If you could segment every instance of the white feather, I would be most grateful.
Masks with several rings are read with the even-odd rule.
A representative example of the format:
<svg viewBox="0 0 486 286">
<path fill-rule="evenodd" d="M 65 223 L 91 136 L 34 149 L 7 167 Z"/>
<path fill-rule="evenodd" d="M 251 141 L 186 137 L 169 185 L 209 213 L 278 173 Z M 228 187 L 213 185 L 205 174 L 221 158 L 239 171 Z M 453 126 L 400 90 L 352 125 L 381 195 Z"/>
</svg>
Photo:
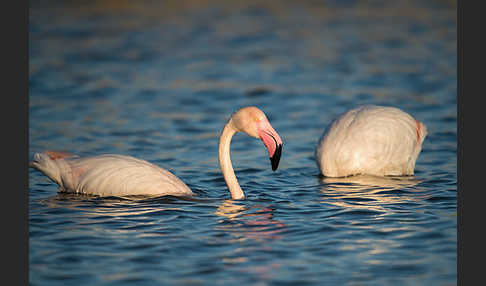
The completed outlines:
<svg viewBox="0 0 486 286">
<path fill-rule="evenodd" d="M 416 161 L 421 150 L 423 141 L 427 134 L 427 129 L 425 125 L 417 121 L 410 115 L 397 108 L 371 105 L 366 105 L 347 111 L 332 122 L 321 137 L 317 145 L 315 153 L 317 163 L 322 175 L 329 177 L 342 177 L 360 174 L 364 174 L 384 176 L 389 175 L 413 175 Z"/>
<path fill-rule="evenodd" d="M 109 154 L 92 157 L 80 158 L 52 159 L 47 155 L 43 153 L 35 153 L 34 158 L 33 165 L 58 184 L 61 190 L 71 192 L 104 196 L 135 195 L 164 195 L 187 196 L 193 195 L 192 191 L 188 188 L 184 182 L 168 171 L 154 164 L 130 156 Z"/>
</svg>

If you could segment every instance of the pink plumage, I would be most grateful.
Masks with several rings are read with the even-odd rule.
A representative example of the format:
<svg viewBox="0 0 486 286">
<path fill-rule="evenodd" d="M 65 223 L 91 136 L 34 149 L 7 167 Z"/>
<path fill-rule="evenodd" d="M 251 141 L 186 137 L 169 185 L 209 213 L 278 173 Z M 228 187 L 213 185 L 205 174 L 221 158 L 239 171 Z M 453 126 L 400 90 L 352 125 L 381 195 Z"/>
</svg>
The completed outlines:
<svg viewBox="0 0 486 286">
<path fill-rule="evenodd" d="M 361 174 L 384 176 L 392 176 L 413 175 L 416 161 L 422 148 L 422 144 L 427 134 L 427 129 L 424 124 L 416 120 L 409 114 L 397 108 L 371 105 L 366 105 L 349 110 L 334 120 L 325 131 L 318 143 L 315 152 L 316 161 L 322 175 L 329 177 L 342 177 Z"/>
</svg>

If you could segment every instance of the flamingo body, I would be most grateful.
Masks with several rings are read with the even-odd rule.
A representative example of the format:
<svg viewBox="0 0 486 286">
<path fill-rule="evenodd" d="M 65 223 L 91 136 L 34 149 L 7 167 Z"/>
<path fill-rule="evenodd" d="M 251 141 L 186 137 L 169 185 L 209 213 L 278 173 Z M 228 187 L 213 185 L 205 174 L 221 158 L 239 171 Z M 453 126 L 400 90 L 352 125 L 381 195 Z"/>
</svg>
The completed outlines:
<svg viewBox="0 0 486 286">
<path fill-rule="evenodd" d="M 427 129 L 424 124 L 416 120 L 409 114 L 397 108 L 371 105 L 366 105 L 355 108 L 344 113 L 334 120 L 328 127 L 318 142 L 315 152 L 316 161 L 322 175 L 329 177 L 343 177 L 361 174 L 384 176 L 390 176 L 413 175 L 416 161 L 422 148 L 422 144 L 427 134 Z"/>
<path fill-rule="evenodd" d="M 103 196 L 138 195 L 164 195 L 191 196 L 193 193 L 184 182 L 168 171 L 158 166 L 146 161 L 129 156 L 109 154 L 91 157 L 79 158 L 72 156 L 67 157 L 61 156 L 52 156 L 59 153 L 50 151 L 42 153 L 36 153 L 31 164 L 45 174 L 52 180 L 59 185 L 60 191 L 88 194 L 93 194 Z"/>
</svg>

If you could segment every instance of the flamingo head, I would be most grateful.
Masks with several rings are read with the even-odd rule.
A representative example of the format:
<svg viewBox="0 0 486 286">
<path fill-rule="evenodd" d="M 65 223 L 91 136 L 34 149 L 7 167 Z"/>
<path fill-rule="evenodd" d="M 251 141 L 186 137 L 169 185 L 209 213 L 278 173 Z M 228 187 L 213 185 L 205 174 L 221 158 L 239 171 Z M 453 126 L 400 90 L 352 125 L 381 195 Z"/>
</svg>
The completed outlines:
<svg viewBox="0 0 486 286">
<path fill-rule="evenodd" d="M 278 134 L 271 125 L 263 111 L 253 106 L 249 106 L 240 109 L 233 114 L 231 118 L 233 125 L 237 131 L 244 132 L 252 137 L 261 139 L 268 151 L 273 171 L 277 170 L 280 159 L 282 150 L 282 140 Z"/>
</svg>

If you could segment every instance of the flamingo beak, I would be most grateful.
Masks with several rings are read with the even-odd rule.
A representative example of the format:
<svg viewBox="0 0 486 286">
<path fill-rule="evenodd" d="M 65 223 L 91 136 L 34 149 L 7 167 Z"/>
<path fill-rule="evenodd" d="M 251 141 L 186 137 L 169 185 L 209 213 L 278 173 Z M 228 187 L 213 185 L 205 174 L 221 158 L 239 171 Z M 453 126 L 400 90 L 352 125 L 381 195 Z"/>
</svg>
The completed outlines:
<svg viewBox="0 0 486 286">
<path fill-rule="evenodd" d="M 270 157 L 271 164 L 272 166 L 272 170 L 275 171 L 278 167 L 281 155 L 282 149 L 282 144 L 277 144 L 277 147 L 275 152 L 273 156 Z"/>
<path fill-rule="evenodd" d="M 271 126 L 268 121 L 263 124 L 262 128 L 259 129 L 258 134 L 259 138 L 262 140 L 268 151 L 271 164 L 273 171 L 277 170 L 279 163 L 282 151 L 282 140 L 278 134 Z"/>
</svg>

